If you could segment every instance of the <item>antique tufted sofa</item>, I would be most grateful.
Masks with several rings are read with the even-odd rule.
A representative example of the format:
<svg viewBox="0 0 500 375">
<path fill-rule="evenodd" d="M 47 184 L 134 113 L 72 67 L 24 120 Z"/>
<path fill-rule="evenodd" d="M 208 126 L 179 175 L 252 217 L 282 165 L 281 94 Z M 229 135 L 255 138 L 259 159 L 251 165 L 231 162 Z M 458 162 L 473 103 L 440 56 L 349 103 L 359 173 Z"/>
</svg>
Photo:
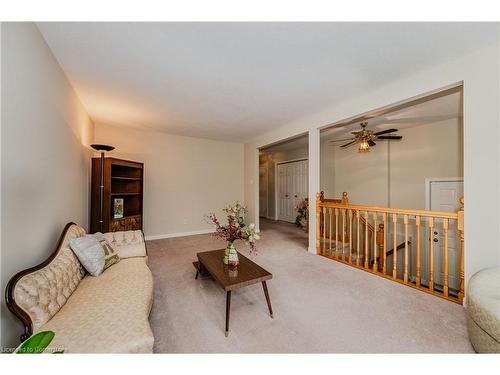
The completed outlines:
<svg viewBox="0 0 500 375">
<path fill-rule="evenodd" d="M 152 302 L 153 284 L 152 275 L 147 265 L 147 253 L 142 231 L 131 231 L 107 233 L 103 234 L 120 255 L 121 260 L 97 277 L 89 276 L 70 248 L 68 243 L 71 239 L 85 235 L 84 229 L 73 223 L 68 223 L 65 228 L 53 253 L 46 261 L 35 267 L 19 272 L 10 280 L 6 290 L 7 307 L 24 323 L 25 331 L 20 340 L 25 341 L 30 335 L 39 331 L 50 330 L 56 332 L 50 348 L 64 349 L 65 353 L 143 353 L 152 352 L 154 339 L 148 318 Z"/>
<path fill-rule="evenodd" d="M 469 337 L 476 352 L 483 353 L 500 353 L 500 267 L 482 269 L 472 276 L 468 284 L 467 297 L 465 305 Z"/>
</svg>

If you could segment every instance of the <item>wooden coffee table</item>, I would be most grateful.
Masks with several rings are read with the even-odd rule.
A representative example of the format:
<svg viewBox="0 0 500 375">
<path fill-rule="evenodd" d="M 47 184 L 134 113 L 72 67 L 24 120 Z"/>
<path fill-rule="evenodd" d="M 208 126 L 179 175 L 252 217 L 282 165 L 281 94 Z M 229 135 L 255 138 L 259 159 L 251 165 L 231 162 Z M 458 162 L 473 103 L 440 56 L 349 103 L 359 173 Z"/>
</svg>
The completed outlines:
<svg viewBox="0 0 500 375">
<path fill-rule="evenodd" d="M 210 251 L 197 253 L 198 261 L 193 263 L 197 271 L 195 278 L 196 280 L 200 274 L 203 277 L 212 277 L 226 292 L 226 316 L 225 335 L 228 336 L 229 328 L 231 293 L 234 290 L 247 286 L 261 282 L 262 284 L 270 315 L 273 319 L 273 313 L 270 299 L 266 283 L 266 281 L 272 279 L 272 274 L 249 259 L 240 253 L 238 253 L 239 259 L 239 265 L 235 268 L 231 268 L 223 263 L 224 249 Z"/>
</svg>

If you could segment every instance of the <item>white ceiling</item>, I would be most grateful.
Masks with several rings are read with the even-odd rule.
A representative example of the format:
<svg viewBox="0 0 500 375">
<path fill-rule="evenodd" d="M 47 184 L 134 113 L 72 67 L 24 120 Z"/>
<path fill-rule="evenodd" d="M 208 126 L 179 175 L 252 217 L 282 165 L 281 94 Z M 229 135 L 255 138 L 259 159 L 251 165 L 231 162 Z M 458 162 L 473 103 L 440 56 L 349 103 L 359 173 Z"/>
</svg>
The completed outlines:
<svg viewBox="0 0 500 375">
<path fill-rule="evenodd" d="M 149 128 L 174 134 L 243 142 L 267 130 L 287 123 L 359 94 L 364 91 L 437 63 L 451 59 L 495 41 L 497 37 L 496 24 L 462 23 L 107 23 L 38 23 L 39 28 L 73 85 L 94 122 Z"/>
<path fill-rule="evenodd" d="M 399 110 L 389 113 L 383 116 L 374 117 L 367 120 L 368 123 L 367 128 L 374 131 L 378 131 L 391 128 L 395 128 L 400 130 L 417 126 L 431 124 L 437 124 L 446 120 L 462 117 L 462 92 L 455 92 L 455 93 L 427 101 Z M 339 128 L 333 127 L 326 129 L 321 132 L 321 137 L 322 141 L 351 137 L 350 132 L 360 130 L 360 123 L 353 123 Z"/>
</svg>

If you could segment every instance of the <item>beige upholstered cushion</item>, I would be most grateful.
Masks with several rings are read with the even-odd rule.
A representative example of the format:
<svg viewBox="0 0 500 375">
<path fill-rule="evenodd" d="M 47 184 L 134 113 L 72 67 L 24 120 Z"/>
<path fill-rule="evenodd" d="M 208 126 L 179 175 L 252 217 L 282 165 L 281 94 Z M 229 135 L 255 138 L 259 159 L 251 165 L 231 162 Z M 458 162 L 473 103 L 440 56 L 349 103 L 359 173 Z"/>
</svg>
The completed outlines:
<svg viewBox="0 0 500 375">
<path fill-rule="evenodd" d="M 147 256 L 144 243 L 142 244 L 136 243 L 138 244 L 134 244 L 124 245 L 116 247 L 116 249 L 121 259 L 131 258 L 136 257 L 147 257 Z"/>
<path fill-rule="evenodd" d="M 476 351 L 484 352 L 485 351 L 490 352 L 496 342 L 496 352 L 500 352 L 500 267 L 483 269 L 472 276 L 468 284 L 466 303 L 466 310 L 469 320 L 468 324 L 469 330 L 469 336 Z"/>
<path fill-rule="evenodd" d="M 500 353 L 500 343 L 494 339 L 486 332 L 480 327 L 467 315 L 467 327 L 469 338 L 476 352 L 481 353 Z"/>
<path fill-rule="evenodd" d="M 143 257 L 147 256 L 146 251 L 145 244 L 142 232 L 139 230 L 134 231 L 128 231 L 112 232 L 104 233 L 104 236 L 111 246 L 116 249 L 121 259 L 129 258 L 134 257 Z"/>
<path fill-rule="evenodd" d="M 69 240 L 86 235 L 84 229 L 76 225 L 72 225 L 67 231 L 62 243 L 58 254 L 47 266 L 42 269 L 22 277 L 17 283 L 14 292 L 14 298 L 16 302 L 30 317 L 33 323 L 33 330 L 37 330 L 57 313 L 66 302 L 80 283 L 85 274 L 84 269 L 69 246 Z"/>
<path fill-rule="evenodd" d="M 105 271 L 99 277 L 85 277 L 68 301 L 52 319 L 37 330 L 53 330 L 56 335 L 50 347 L 65 349 L 65 353 L 129 353 L 152 352 L 154 338 L 149 323 L 148 318 L 152 302 L 153 282 L 151 273 L 146 264 L 146 258 L 131 258 L 122 260 Z"/>
</svg>

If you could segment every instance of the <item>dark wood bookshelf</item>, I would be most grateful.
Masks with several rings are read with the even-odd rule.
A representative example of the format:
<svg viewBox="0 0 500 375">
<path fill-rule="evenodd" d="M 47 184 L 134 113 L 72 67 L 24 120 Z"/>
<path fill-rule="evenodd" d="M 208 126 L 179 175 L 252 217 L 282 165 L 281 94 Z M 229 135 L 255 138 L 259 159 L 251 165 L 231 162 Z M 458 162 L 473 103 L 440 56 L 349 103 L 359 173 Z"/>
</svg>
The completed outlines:
<svg viewBox="0 0 500 375">
<path fill-rule="evenodd" d="M 142 230 L 143 226 L 143 187 L 144 167 L 143 163 L 113 158 L 105 158 L 104 165 L 103 224 L 103 228 L 100 227 L 99 218 L 100 209 L 99 204 L 99 188 L 101 169 L 100 157 L 92 158 L 91 201 L 90 226 L 92 234 L 99 231 L 106 232 L 129 230 Z M 123 197 L 123 218 L 114 217 L 114 199 Z"/>
</svg>

